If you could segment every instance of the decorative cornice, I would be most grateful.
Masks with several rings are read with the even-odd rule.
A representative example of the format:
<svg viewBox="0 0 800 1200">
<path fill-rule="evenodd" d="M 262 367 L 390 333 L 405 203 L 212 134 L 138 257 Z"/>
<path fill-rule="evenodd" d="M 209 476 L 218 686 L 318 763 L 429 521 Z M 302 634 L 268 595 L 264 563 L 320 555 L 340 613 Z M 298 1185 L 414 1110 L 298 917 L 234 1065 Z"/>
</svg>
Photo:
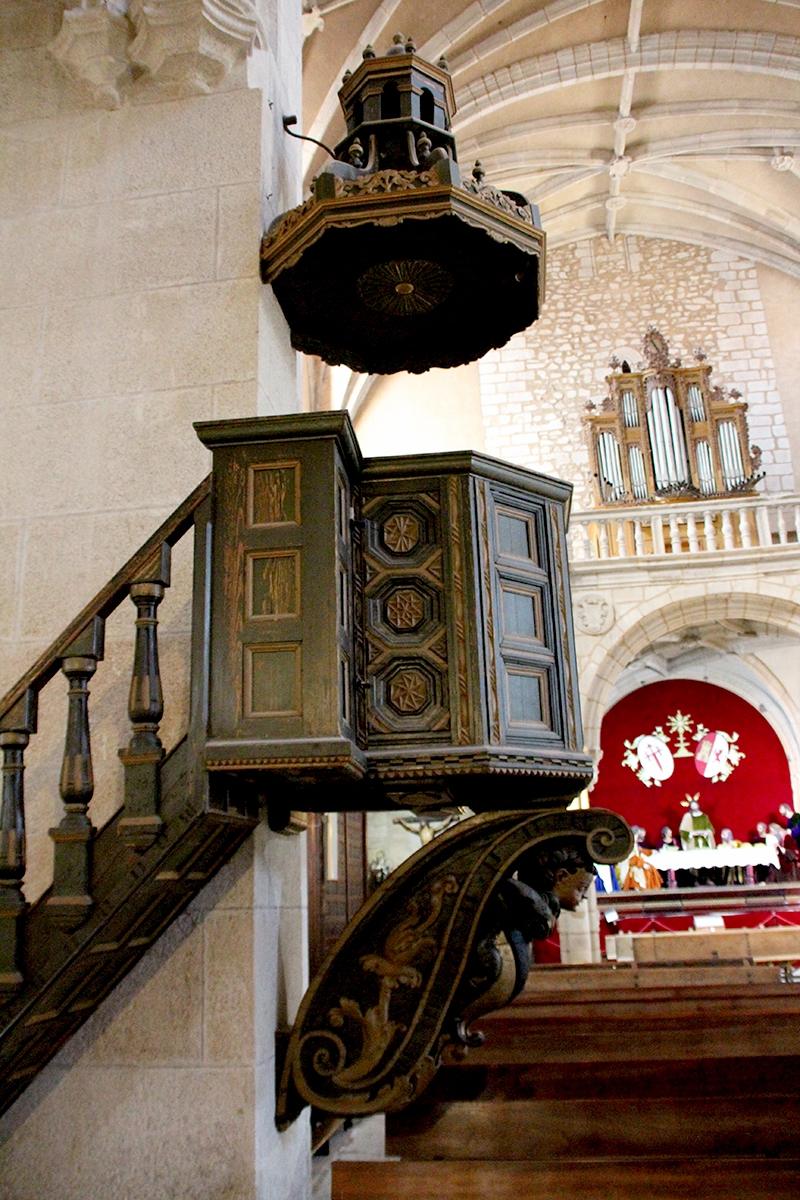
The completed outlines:
<svg viewBox="0 0 800 1200">
<path fill-rule="evenodd" d="M 544 290 L 543 251 L 545 234 L 518 215 L 513 215 L 482 196 L 473 194 L 462 187 L 430 182 L 424 172 L 421 182 L 407 183 L 402 177 L 411 172 L 380 172 L 381 177 L 392 175 L 383 191 L 376 186 L 368 190 L 364 188 L 361 196 L 343 193 L 334 199 L 319 200 L 314 195 L 302 205 L 286 213 L 271 226 L 262 240 L 261 258 L 263 282 L 270 282 L 286 269 L 296 265 L 307 249 L 322 237 L 329 227 L 348 228 L 365 224 L 393 225 L 409 219 L 432 219 L 452 214 L 485 231 L 496 241 L 509 243 L 529 254 L 538 255 L 540 295 Z"/>
</svg>

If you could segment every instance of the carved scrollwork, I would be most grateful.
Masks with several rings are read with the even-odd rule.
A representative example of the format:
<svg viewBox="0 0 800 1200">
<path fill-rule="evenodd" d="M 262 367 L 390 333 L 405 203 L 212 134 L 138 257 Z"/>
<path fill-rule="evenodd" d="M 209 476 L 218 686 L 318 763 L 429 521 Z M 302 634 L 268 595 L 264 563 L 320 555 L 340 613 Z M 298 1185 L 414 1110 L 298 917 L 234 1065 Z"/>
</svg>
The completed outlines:
<svg viewBox="0 0 800 1200">
<path fill-rule="evenodd" d="M 502 191 L 489 184 L 468 180 L 461 184 L 465 190 L 509 214 L 529 224 L 533 224 L 533 219 L 529 205 L 520 205 Z"/>
<path fill-rule="evenodd" d="M 420 1094 L 435 1073 L 445 1047 L 475 1044 L 470 1021 L 506 1003 L 522 988 L 530 965 L 530 939 L 548 935 L 562 906 L 572 908 L 591 882 L 592 862 L 617 863 L 629 853 L 633 841 L 627 824 L 617 814 L 598 810 L 489 813 L 467 820 L 428 843 L 386 880 L 356 916 L 305 995 L 290 1038 L 278 1093 L 276 1123 L 286 1129 L 308 1103 L 334 1115 L 363 1115 L 402 1108 Z"/>
<path fill-rule="evenodd" d="M 388 169 L 364 175 L 352 180 L 336 178 L 336 195 L 358 195 L 381 194 L 419 188 L 440 186 L 442 180 L 433 172 L 396 169 Z"/>
</svg>

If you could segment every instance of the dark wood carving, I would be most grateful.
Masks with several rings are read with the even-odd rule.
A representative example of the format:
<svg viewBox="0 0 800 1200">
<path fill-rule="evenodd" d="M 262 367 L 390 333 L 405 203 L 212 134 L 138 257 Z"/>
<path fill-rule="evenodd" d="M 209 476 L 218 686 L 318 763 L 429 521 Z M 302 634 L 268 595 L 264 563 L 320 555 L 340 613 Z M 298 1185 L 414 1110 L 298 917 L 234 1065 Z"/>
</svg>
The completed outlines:
<svg viewBox="0 0 800 1200">
<path fill-rule="evenodd" d="M 202 788 L 198 793 L 189 743 L 184 740 L 160 766 L 162 833 L 150 848 L 133 853 L 118 834 L 119 814 L 93 837 L 89 892 L 95 904 L 78 929 L 68 929 L 50 919 L 49 891 L 26 913 L 20 965 L 25 983 L 0 999 L 0 1112 L 7 1108 L 96 1008 L 252 832 L 258 816 L 208 810 Z"/>
<path fill-rule="evenodd" d="M 0 827 L 0 1112 L 9 1106 L 251 832 L 258 819 L 258 797 L 244 779 L 238 780 L 224 794 L 210 798 L 200 755 L 205 743 L 209 609 L 205 567 L 210 534 L 209 484 L 206 479 L 138 551 L 0 703 L 0 743 L 4 761 Z M 86 810 L 93 789 L 87 687 L 103 651 L 103 621 L 131 593 L 139 615 L 130 713 L 135 733 L 156 734 L 161 705 L 154 616 L 160 591 L 168 582 L 168 549 L 194 525 L 196 560 L 193 613 L 190 734 L 167 756 L 157 755 L 155 788 L 148 787 L 145 799 L 159 807 L 144 814 L 149 824 L 157 810 L 160 836 L 131 844 L 127 786 L 125 807 L 100 831 L 92 828 Z M 23 752 L 37 725 L 37 693 L 63 666 L 71 690 L 61 789 L 66 815 L 52 835 L 56 844 L 54 885 L 29 909 L 20 890 L 25 867 L 24 834 Z"/>
<path fill-rule="evenodd" d="M 163 714 L 163 696 L 159 666 L 157 632 L 157 609 L 170 582 L 171 547 L 165 541 L 153 560 L 131 585 L 130 597 L 136 608 L 135 651 L 128 710 L 132 726 L 132 735 L 128 747 L 119 753 L 125 769 L 125 795 L 124 812 L 118 824 L 119 836 L 133 849 L 145 849 L 157 837 L 163 826 L 159 813 L 159 765 L 165 753 L 157 731 Z"/>
<path fill-rule="evenodd" d="M 385 881 L 351 923 L 306 994 L 292 1031 L 278 1093 L 276 1123 L 285 1129 L 308 1102 L 325 1113 L 344 1116 L 397 1110 L 420 1094 L 438 1068 L 444 1049 L 471 1043 L 470 1020 L 507 1003 L 523 985 L 530 963 L 529 942 L 550 932 L 561 903 L 573 907 L 591 879 L 592 862 L 617 863 L 629 853 L 633 839 L 625 821 L 604 809 L 537 813 L 506 812 L 473 817 L 424 846 Z"/>
<path fill-rule="evenodd" d="M 214 452 L 215 535 L 211 640 L 210 725 L 204 760 L 222 788 L 226 774 L 246 772 L 269 788 L 274 803 L 306 811 L 468 805 L 474 809 L 524 807 L 578 794 L 591 776 L 591 763 L 582 749 L 564 533 L 570 485 L 470 452 L 362 460 L 346 413 L 317 413 L 298 416 L 200 424 L 197 434 Z"/>
<path fill-rule="evenodd" d="M 69 682 L 67 728 L 60 782 L 60 788 L 65 814 L 57 827 L 48 831 L 55 844 L 53 888 L 47 903 L 51 920 L 67 930 L 77 927 L 86 919 L 94 904 L 90 889 L 92 845 L 94 830 L 87 811 L 94 789 L 88 706 L 89 695 L 88 684 L 104 654 L 104 619 L 97 616 L 72 644 L 62 662 L 62 670 Z"/>
<path fill-rule="evenodd" d="M 24 788 L 24 752 L 31 735 L 36 732 L 38 695 L 30 688 L 0 721 L 0 747 L 3 753 L 2 774 L 2 794 L 0 798 L 0 995 L 8 989 L 20 986 L 23 981 L 21 966 L 21 920 L 27 909 L 22 887 L 26 866 Z"/>
<path fill-rule="evenodd" d="M 369 47 L 357 70 L 346 77 L 339 95 L 349 131 L 312 184 L 312 194 L 303 204 L 278 217 L 265 233 L 261 248 L 262 281 L 271 284 L 289 325 L 294 348 L 367 373 L 417 372 L 474 361 L 536 320 L 544 293 L 545 242 L 537 210 L 523 195 L 491 186 L 477 162 L 470 178 L 462 180 L 450 120 L 456 109 L 452 83 L 444 61 L 434 65 L 418 57 L 412 44 L 377 57 Z"/>
</svg>

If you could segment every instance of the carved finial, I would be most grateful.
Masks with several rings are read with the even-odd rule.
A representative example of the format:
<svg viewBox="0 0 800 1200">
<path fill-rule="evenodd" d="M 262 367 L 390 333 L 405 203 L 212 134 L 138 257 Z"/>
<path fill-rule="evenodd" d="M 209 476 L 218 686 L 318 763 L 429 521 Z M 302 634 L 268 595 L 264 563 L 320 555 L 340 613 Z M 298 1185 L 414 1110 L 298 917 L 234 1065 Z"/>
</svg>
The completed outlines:
<svg viewBox="0 0 800 1200">
<path fill-rule="evenodd" d="M 703 362 L 707 360 L 707 356 L 702 347 L 698 347 L 693 350 L 693 355 L 696 361 Z"/>
<path fill-rule="evenodd" d="M 370 59 L 374 59 L 376 56 L 374 49 L 371 44 L 368 44 L 362 52 L 362 59 L 366 60 Z"/>
<path fill-rule="evenodd" d="M 357 137 L 351 144 L 349 148 L 349 157 L 351 165 L 356 168 L 363 167 L 363 146 Z"/>
<path fill-rule="evenodd" d="M 449 65 L 448 61 L 443 53 L 438 60 L 436 64 L 441 70 L 449 73 Z"/>
<path fill-rule="evenodd" d="M 742 393 L 734 388 L 729 391 L 730 398 L 734 401 L 741 399 Z"/>
<path fill-rule="evenodd" d="M 617 370 L 620 365 L 620 361 L 616 355 L 612 355 L 608 361 L 608 366 L 613 370 Z"/>
<path fill-rule="evenodd" d="M 431 152 L 432 142 L 423 129 L 418 138 L 416 143 L 419 160 L 426 160 Z"/>
<path fill-rule="evenodd" d="M 472 175 L 474 179 L 479 186 L 481 185 L 485 176 L 485 171 L 480 160 L 476 160 L 472 171 Z"/>
<path fill-rule="evenodd" d="M 405 46 L 405 52 L 409 54 L 415 53 L 417 48 L 414 38 L 411 36 L 409 36 L 406 41 Z"/>
<path fill-rule="evenodd" d="M 349 69 L 347 69 L 344 74 L 342 78 L 342 84 L 345 85 L 352 74 L 352 71 Z M 363 56 L 366 57 L 366 55 Z"/>
<path fill-rule="evenodd" d="M 657 328 L 651 324 L 643 339 L 643 349 L 651 369 L 665 369 L 669 363 L 669 349 L 667 341 Z"/>
<path fill-rule="evenodd" d="M 396 33 L 393 37 L 393 43 L 387 52 L 387 56 L 392 56 L 406 53 L 405 52 L 405 36 L 401 33 Z"/>
</svg>

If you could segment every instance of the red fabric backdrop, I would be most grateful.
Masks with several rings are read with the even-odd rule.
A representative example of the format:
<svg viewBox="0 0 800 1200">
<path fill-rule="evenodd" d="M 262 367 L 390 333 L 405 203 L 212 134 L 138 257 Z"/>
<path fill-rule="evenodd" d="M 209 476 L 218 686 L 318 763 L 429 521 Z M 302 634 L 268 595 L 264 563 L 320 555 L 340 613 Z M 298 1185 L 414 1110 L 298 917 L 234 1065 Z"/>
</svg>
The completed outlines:
<svg viewBox="0 0 800 1200">
<path fill-rule="evenodd" d="M 782 801 L 792 805 L 790 774 L 786 757 L 777 735 L 762 714 L 745 701 L 719 686 L 688 680 L 676 680 L 643 686 L 620 701 L 604 717 L 601 733 L 602 755 L 597 782 L 591 793 L 591 806 L 608 807 L 647 830 L 649 846 L 658 847 L 661 827 L 668 824 L 676 835 L 685 810 L 680 803 L 688 795 L 700 794 L 701 809 L 709 816 L 718 836 L 722 828 L 729 827 L 737 840 L 751 840 L 757 821 L 778 820 L 778 809 Z M 651 734 L 658 725 L 668 734 L 668 718 L 679 711 L 692 717 L 694 724 L 687 740 L 693 755 L 697 745 L 691 735 L 698 724 L 732 735 L 738 733 L 738 745 L 744 756 L 727 779 L 714 783 L 698 774 L 693 757 L 675 757 L 673 775 L 658 786 L 647 787 L 628 766 L 622 766 L 626 740 L 631 742 L 639 735 Z M 670 733 L 670 746 L 674 753 L 677 737 Z"/>
</svg>

